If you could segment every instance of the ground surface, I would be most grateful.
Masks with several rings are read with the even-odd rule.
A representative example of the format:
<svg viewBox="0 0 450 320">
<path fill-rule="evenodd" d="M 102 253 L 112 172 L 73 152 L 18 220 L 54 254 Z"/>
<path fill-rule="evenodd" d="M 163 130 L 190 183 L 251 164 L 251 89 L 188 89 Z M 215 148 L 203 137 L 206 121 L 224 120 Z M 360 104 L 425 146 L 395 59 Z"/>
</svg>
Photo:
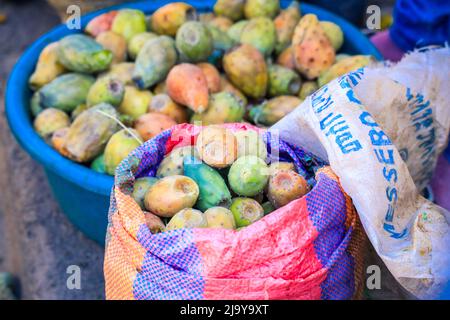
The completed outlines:
<svg viewBox="0 0 450 320">
<path fill-rule="evenodd" d="M 0 12 L 7 14 L 7 21 L 0 25 L 0 236 L 0 271 L 11 271 L 20 281 L 20 297 L 26 299 L 104 299 L 104 289 L 102 268 L 103 258 L 103 248 L 85 237 L 72 226 L 53 199 L 42 168 L 29 157 L 17 144 L 9 131 L 5 118 L 3 97 L 7 76 L 20 54 L 35 39 L 59 22 L 57 15 L 49 8 L 45 1 L 40 0 L 28 1 L 0 1 Z M 382 269 L 381 290 L 373 290 L 368 293 L 371 298 L 395 299 L 405 297 L 397 285 L 375 254 L 369 252 L 367 264 L 378 264 Z M 69 265 L 78 265 L 81 269 L 81 290 L 68 290 L 66 284 L 67 276 L 66 269 Z"/>
</svg>

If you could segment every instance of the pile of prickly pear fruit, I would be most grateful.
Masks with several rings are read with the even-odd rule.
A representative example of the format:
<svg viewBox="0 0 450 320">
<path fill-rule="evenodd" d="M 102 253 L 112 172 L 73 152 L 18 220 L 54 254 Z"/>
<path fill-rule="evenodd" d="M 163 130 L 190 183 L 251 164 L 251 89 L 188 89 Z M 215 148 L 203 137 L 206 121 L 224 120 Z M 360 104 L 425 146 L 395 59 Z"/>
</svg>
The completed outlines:
<svg viewBox="0 0 450 320">
<path fill-rule="evenodd" d="M 310 186 L 303 176 L 297 173 L 293 164 L 288 162 L 273 162 L 268 164 L 268 152 L 261 134 L 253 130 L 232 131 L 215 125 L 203 127 L 196 139 L 195 145 L 177 147 L 167 154 L 160 164 L 155 177 L 143 177 L 135 180 L 132 197 L 144 212 L 150 232 L 155 233 L 183 228 L 214 228 L 237 229 L 245 227 L 273 211 L 304 195 L 310 190 Z"/>
<path fill-rule="evenodd" d="M 344 42 L 342 30 L 333 22 L 319 21 L 314 14 L 301 15 L 298 3 L 294 2 L 285 9 L 280 9 L 279 0 L 217 0 L 212 13 L 198 13 L 191 5 L 181 2 L 168 3 L 147 17 L 141 10 L 123 9 L 101 14 L 89 22 L 83 33 L 69 35 L 46 46 L 40 54 L 35 70 L 28 82 L 34 92 L 30 104 L 35 130 L 62 155 L 80 163 L 86 164 L 96 171 L 113 175 L 116 167 L 134 148 L 176 124 L 188 122 L 205 125 L 247 121 L 263 127 L 272 125 L 291 111 L 320 86 L 345 73 L 366 65 L 371 57 L 336 54 Z"/>
</svg>

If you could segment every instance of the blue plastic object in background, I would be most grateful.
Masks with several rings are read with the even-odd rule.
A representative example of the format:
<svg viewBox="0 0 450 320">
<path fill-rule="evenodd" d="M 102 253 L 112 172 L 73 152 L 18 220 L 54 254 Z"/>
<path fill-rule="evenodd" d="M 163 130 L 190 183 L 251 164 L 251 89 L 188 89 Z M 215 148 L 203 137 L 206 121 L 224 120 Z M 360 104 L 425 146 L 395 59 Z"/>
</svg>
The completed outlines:
<svg viewBox="0 0 450 320">
<path fill-rule="evenodd" d="M 29 110 L 29 103 L 31 92 L 28 86 L 28 79 L 34 70 L 39 55 L 43 48 L 50 43 L 58 40 L 67 35 L 82 31 L 70 30 L 64 25 L 60 25 L 38 39 L 28 48 L 16 64 L 7 83 L 6 94 L 6 115 L 11 129 L 18 142 L 31 156 L 44 167 L 50 185 L 54 195 L 63 211 L 74 224 L 86 235 L 100 244 L 104 244 L 107 224 L 107 216 L 109 204 L 109 198 L 113 184 L 113 177 L 95 172 L 62 156 L 43 141 L 33 129 L 31 116 Z M 302 13 L 315 13 L 319 19 L 333 21 L 341 27 L 344 33 L 345 41 L 341 51 L 352 54 L 364 54 L 371 55 L 380 60 L 382 59 L 380 54 L 368 39 L 352 25 L 335 15 L 312 5 L 301 4 Z M 163 5 L 174 1 L 146 1 L 144 2 L 128 3 L 101 10 L 82 17 L 81 22 L 83 29 L 91 19 L 100 14 L 113 9 L 128 8 L 140 9 L 148 15 Z M 196 7 L 199 12 L 211 11 L 215 1 L 187 1 L 186 2 Z M 291 1 L 281 1 L 282 8 L 288 6 Z"/>
</svg>

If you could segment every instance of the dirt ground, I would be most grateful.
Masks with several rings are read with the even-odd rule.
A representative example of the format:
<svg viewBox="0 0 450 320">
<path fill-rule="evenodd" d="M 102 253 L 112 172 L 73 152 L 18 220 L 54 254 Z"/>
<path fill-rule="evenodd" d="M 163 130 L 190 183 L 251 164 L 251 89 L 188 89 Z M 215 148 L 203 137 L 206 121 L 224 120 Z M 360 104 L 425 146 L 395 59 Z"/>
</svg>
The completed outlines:
<svg viewBox="0 0 450 320">
<path fill-rule="evenodd" d="M 103 269 L 103 248 L 85 237 L 69 222 L 54 200 L 42 168 L 27 155 L 17 144 L 9 131 L 5 117 L 3 97 L 8 74 L 23 50 L 38 37 L 59 22 L 58 16 L 43 0 L 17 1 L 9 1 L 1 0 L 0 5 L 0 12 L 6 15 L 6 20 L 0 27 L 0 191 L 0 271 L 12 272 L 19 280 L 19 296 L 24 299 L 104 299 Z M 381 289 L 366 291 L 366 298 L 400 299 L 405 297 L 403 290 L 399 288 L 395 281 L 374 253 L 368 248 L 367 265 L 376 264 L 382 268 Z M 69 265 L 78 265 L 81 269 L 81 290 L 68 290 L 66 283 L 68 276 L 66 270 Z"/>
</svg>

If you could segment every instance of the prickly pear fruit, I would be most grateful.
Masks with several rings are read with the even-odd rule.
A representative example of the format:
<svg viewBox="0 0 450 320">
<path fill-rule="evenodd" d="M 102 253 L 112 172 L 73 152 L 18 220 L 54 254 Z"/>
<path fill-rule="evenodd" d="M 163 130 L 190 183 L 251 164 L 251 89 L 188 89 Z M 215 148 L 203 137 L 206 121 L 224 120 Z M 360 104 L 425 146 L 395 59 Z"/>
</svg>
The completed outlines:
<svg viewBox="0 0 450 320">
<path fill-rule="evenodd" d="M 295 172 L 295 167 L 293 163 L 289 162 L 272 162 L 269 167 L 269 171 L 272 176 L 276 171 L 283 170 L 290 170 Z"/>
<path fill-rule="evenodd" d="M 126 127 L 132 127 L 134 125 L 134 121 L 135 121 L 132 116 L 125 114 L 119 114 L 118 120 Z"/>
<path fill-rule="evenodd" d="M 290 45 L 295 28 L 299 21 L 301 16 L 300 9 L 298 3 L 293 1 L 287 9 L 281 11 L 279 15 L 274 19 L 274 23 L 276 31 L 277 36 L 277 40 L 275 50 L 277 53 L 281 53 L 284 50 Z"/>
<path fill-rule="evenodd" d="M 139 205 L 142 209 L 145 209 L 144 202 L 145 196 L 148 191 L 158 180 L 158 178 L 152 177 L 143 177 L 135 180 L 133 187 L 132 197 Z"/>
<path fill-rule="evenodd" d="M 45 47 L 40 54 L 38 60 L 35 71 L 34 71 L 29 80 L 29 84 L 32 89 L 36 90 L 45 85 L 53 80 L 61 74 L 64 73 L 65 69 L 63 65 L 58 62 L 57 54 L 58 42 L 53 42 Z"/>
<path fill-rule="evenodd" d="M 210 12 L 206 12 L 204 13 L 200 13 L 198 17 L 198 21 L 199 21 L 206 24 L 210 22 L 210 21 L 216 17 L 216 15 L 214 13 Z"/>
<path fill-rule="evenodd" d="M 274 124 L 301 104 L 302 100 L 296 97 L 292 96 L 278 96 L 262 103 L 261 105 L 253 107 L 250 111 L 249 114 L 250 117 L 255 124 L 259 124 L 267 126 L 270 126 Z"/>
<path fill-rule="evenodd" d="M 103 102 L 108 103 L 114 106 L 118 106 L 122 102 L 125 90 L 124 85 L 120 81 L 113 78 L 106 77 L 102 77 L 96 80 L 96 81 L 90 88 L 86 99 L 86 103 L 88 107 L 96 105 Z"/>
<path fill-rule="evenodd" d="M 226 92 L 221 92 L 212 95 L 209 104 L 208 109 L 204 112 L 200 114 L 194 114 L 192 118 L 191 117 L 191 122 L 196 122 L 201 121 L 201 125 L 205 125 L 226 123 L 237 122 L 241 122 L 243 118 L 245 112 L 245 108 L 236 97 L 236 96 L 230 93 Z"/>
<path fill-rule="evenodd" d="M 223 207 L 213 207 L 205 211 L 204 215 L 206 219 L 208 228 L 214 228 L 235 229 L 236 225 L 232 212 L 228 209 Z"/>
<path fill-rule="evenodd" d="M 224 69 L 227 76 L 233 84 L 245 94 L 248 96 L 256 99 L 264 97 L 266 93 L 268 81 L 268 75 L 266 63 L 263 56 L 259 51 L 259 50 L 248 44 L 242 44 L 235 47 L 226 53 L 223 59 Z"/>
<path fill-rule="evenodd" d="M 118 12 L 119 11 L 113 10 L 115 11 L 110 11 L 97 16 L 90 21 L 87 25 L 84 31 L 90 35 L 94 37 L 98 36 L 101 33 L 105 31 L 109 31 L 114 20 Z"/>
<path fill-rule="evenodd" d="M 242 20 L 235 23 L 227 30 L 227 34 L 230 39 L 236 44 L 240 42 L 242 32 L 245 27 L 248 23 L 250 21 L 246 20 Z"/>
<path fill-rule="evenodd" d="M 176 175 L 165 177 L 157 181 L 148 191 L 145 196 L 144 203 L 146 209 L 155 214 L 161 217 L 171 217 L 181 210 L 187 208 L 192 208 L 196 202 L 199 195 L 199 187 L 194 180 L 187 176 Z"/>
<path fill-rule="evenodd" d="M 101 33 L 97 36 L 95 40 L 102 45 L 105 49 L 110 50 L 113 54 L 113 58 L 112 63 L 114 64 L 122 62 L 126 60 L 127 54 L 127 42 L 123 36 L 112 31 L 106 31 Z"/>
<path fill-rule="evenodd" d="M 244 10 L 245 0 L 218 0 L 214 6 L 213 11 L 214 9 L 214 13 L 218 16 L 224 16 L 234 21 L 240 20 L 243 18 L 244 14 Z"/>
<path fill-rule="evenodd" d="M 129 57 L 133 60 L 135 60 L 140 51 L 144 45 L 148 40 L 156 38 L 158 36 L 154 33 L 148 32 L 144 32 L 136 34 L 129 40 L 128 44 L 128 49 L 127 47 Z"/>
<path fill-rule="evenodd" d="M 70 112 L 80 104 L 85 102 L 89 90 L 95 79 L 88 75 L 73 73 L 69 73 L 67 74 L 63 74 L 44 86 L 39 90 L 40 96 L 39 98 L 41 106 L 48 108 L 56 108 L 68 112 Z"/>
<path fill-rule="evenodd" d="M 68 131 L 69 131 L 69 127 L 64 127 L 54 131 L 51 137 L 51 143 L 52 147 L 62 155 L 66 157 L 68 157 L 68 153 L 64 146 L 65 144 L 66 139 Z"/>
<path fill-rule="evenodd" d="M 102 153 L 106 144 L 112 135 L 119 130 L 119 126 L 113 118 L 117 118 L 118 114 L 114 107 L 105 103 L 101 103 L 81 113 L 74 121 L 71 125 L 66 139 L 65 146 L 71 159 L 78 162 L 88 162 L 92 160 L 101 153 Z"/>
<path fill-rule="evenodd" d="M 224 52 L 230 49 L 234 44 L 234 43 L 228 35 L 227 33 L 212 25 L 209 25 L 208 28 L 212 37 L 213 43 L 213 47 L 218 56 L 222 56 Z"/>
<path fill-rule="evenodd" d="M 183 24 L 178 30 L 176 36 L 176 47 L 180 53 L 187 62 L 196 62 L 205 61 L 211 54 L 213 50 L 213 39 L 207 27 L 203 23 L 196 21 L 190 21 Z"/>
<path fill-rule="evenodd" d="M 79 105 L 71 112 L 71 119 L 73 120 L 78 116 L 84 111 L 88 109 L 88 107 L 86 103 L 83 103 Z"/>
<path fill-rule="evenodd" d="M 200 63 L 196 65 L 202 70 L 207 82 L 208 88 L 210 93 L 216 93 L 220 91 L 220 87 L 221 83 L 220 74 L 216 67 L 213 65 L 209 63 Z"/>
<path fill-rule="evenodd" d="M 269 201 L 262 203 L 262 207 L 264 211 L 264 215 L 266 215 L 276 210 L 276 208 L 272 205 L 270 201 Z"/>
<path fill-rule="evenodd" d="M 173 150 L 163 159 L 158 168 L 156 175 L 159 179 L 160 178 L 173 175 L 184 175 L 184 170 L 183 161 L 186 156 L 191 156 L 198 157 L 198 153 L 194 146 L 187 146 L 183 147 L 180 147 Z"/>
<path fill-rule="evenodd" d="M 149 212 L 144 212 L 144 216 L 146 221 L 146 224 L 152 234 L 156 234 L 164 231 L 165 230 L 165 226 L 161 218 Z"/>
<path fill-rule="evenodd" d="M 269 181 L 267 194 L 270 201 L 275 208 L 279 208 L 283 206 L 296 199 L 300 198 L 304 195 L 309 191 L 309 186 L 305 179 L 302 176 L 291 170 L 278 170 L 273 174 L 271 175 Z"/>
<path fill-rule="evenodd" d="M 128 62 L 121 62 L 123 63 L 113 64 L 108 71 L 100 74 L 99 77 L 109 77 L 118 80 L 125 85 L 129 85 L 133 84 L 132 75 L 134 71 L 135 65 L 134 63 Z"/>
<path fill-rule="evenodd" d="M 90 166 L 91 169 L 97 172 L 102 173 L 106 173 L 105 163 L 104 158 L 104 154 L 102 153 L 93 160 Z"/>
<path fill-rule="evenodd" d="M 34 127 L 36 131 L 42 138 L 46 139 L 50 138 L 54 131 L 61 128 L 68 127 L 70 124 L 70 118 L 65 112 L 58 109 L 52 108 L 47 108 L 38 114 L 34 121 Z"/>
<path fill-rule="evenodd" d="M 234 135 L 230 130 L 216 126 L 208 126 L 203 128 L 197 138 L 196 147 L 202 160 L 209 165 L 218 168 L 223 168 L 232 164 L 237 159 L 237 141 Z"/>
<path fill-rule="evenodd" d="M 160 36 L 146 42 L 136 58 L 135 69 L 133 75 L 133 80 L 139 89 L 147 88 L 161 81 L 166 77 L 170 70 L 175 64 L 177 60 L 177 55 L 174 43 L 174 40 L 166 36 Z"/>
<path fill-rule="evenodd" d="M 245 156 L 256 156 L 265 161 L 267 157 L 267 150 L 266 145 L 264 141 L 258 132 L 251 130 L 241 130 L 234 133 L 237 140 L 238 146 L 238 153 L 237 157 L 239 158 Z"/>
<path fill-rule="evenodd" d="M 292 46 L 289 46 L 281 52 L 277 58 L 276 63 L 286 68 L 288 68 L 292 70 L 294 70 L 296 69 L 294 56 L 293 54 L 293 50 Z"/>
<path fill-rule="evenodd" d="M 106 49 L 100 44 L 88 36 L 80 34 L 72 34 L 74 35 L 69 35 L 60 40 L 57 50 L 58 61 L 66 68 L 69 70 L 84 73 L 94 73 L 105 70 L 109 67 L 113 59 L 113 53 L 109 50 Z"/>
<path fill-rule="evenodd" d="M 204 163 L 201 162 L 198 158 L 191 156 L 185 157 L 183 162 L 184 170 L 184 175 L 194 180 L 199 187 L 199 195 L 196 205 L 195 203 L 196 208 L 204 211 L 210 208 L 218 206 L 226 206 L 230 204 L 231 196 L 225 182 L 220 173 Z"/>
<path fill-rule="evenodd" d="M 30 108 L 31 114 L 35 117 L 41 112 L 45 109 L 44 108 L 41 104 L 40 97 L 40 93 L 41 92 L 37 91 L 32 95 L 32 97 L 30 100 Z"/>
<path fill-rule="evenodd" d="M 168 231 L 185 228 L 207 228 L 207 222 L 204 215 L 201 211 L 194 209 L 183 209 L 177 213 L 172 217 L 167 225 L 165 230 Z"/>
<path fill-rule="evenodd" d="M 173 101 L 168 95 L 163 93 L 164 94 L 159 94 L 154 96 L 151 101 L 149 105 L 148 111 L 152 112 L 156 112 L 164 114 L 172 118 L 178 123 L 186 123 L 188 120 L 186 108 L 183 107 Z"/>
<path fill-rule="evenodd" d="M 269 75 L 268 94 L 273 97 L 283 95 L 297 95 L 301 87 L 301 79 L 299 75 L 294 71 L 288 68 L 278 65 L 270 65 L 268 68 Z"/>
<path fill-rule="evenodd" d="M 146 31 L 146 21 L 145 16 L 143 12 L 139 10 L 129 9 L 121 9 L 117 14 L 112 23 L 111 30 L 112 31 L 123 36 L 127 42 L 135 35 Z"/>
<path fill-rule="evenodd" d="M 186 63 L 182 63 L 172 68 L 167 77 L 166 82 L 168 94 L 174 101 L 186 106 L 193 110 L 195 112 L 203 112 L 208 106 L 208 98 L 209 98 L 207 81 L 202 69 L 195 65 Z"/>
<path fill-rule="evenodd" d="M 342 60 L 351 56 L 351 55 L 343 53 L 339 53 L 341 54 L 337 54 L 335 58 L 335 63 L 336 63 Z"/>
<path fill-rule="evenodd" d="M 228 181 L 231 188 L 235 193 L 241 196 L 247 196 L 249 197 L 254 196 L 263 191 L 264 188 L 267 184 L 269 177 L 268 165 L 262 159 L 256 156 L 251 155 L 238 158 L 232 165 L 228 174 Z"/>
<path fill-rule="evenodd" d="M 148 90 L 141 90 L 128 84 L 125 88 L 123 99 L 118 108 L 118 111 L 122 114 L 131 116 L 133 120 L 135 120 L 147 112 L 149 105 L 152 100 L 152 93 Z"/>
<path fill-rule="evenodd" d="M 220 92 L 228 92 L 234 95 L 244 107 L 247 105 L 248 101 L 245 95 L 238 89 L 231 84 L 225 76 L 221 76 L 220 88 Z"/>
<path fill-rule="evenodd" d="M 135 130 L 131 129 L 122 129 L 114 134 L 109 140 L 105 148 L 104 153 L 104 157 L 106 172 L 111 175 L 114 175 L 116 168 L 120 163 L 124 159 L 128 156 L 130 152 L 139 147 L 141 143 L 139 135 Z"/>
<path fill-rule="evenodd" d="M 295 29 L 292 40 L 295 63 L 298 70 L 303 76 L 310 80 L 316 78 L 334 63 L 335 55 L 334 49 L 330 41 L 321 27 L 317 18 L 314 14 L 307 14 L 301 18 Z"/>
<path fill-rule="evenodd" d="M 188 4 L 180 2 L 170 3 L 160 8 L 153 13 L 151 21 L 151 29 L 158 34 L 162 35 L 175 36 L 180 26 L 189 21 L 197 20 L 197 14 L 195 8 Z"/>
<path fill-rule="evenodd" d="M 265 17 L 274 18 L 277 14 L 279 10 L 279 0 L 247 0 L 244 9 L 245 17 L 249 19 L 257 17 Z"/>
<path fill-rule="evenodd" d="M 222 31 L 226 33 L 229 28 L 233 25 L 233 21 L 223 16 L 214 17 L 214 18 L 208 22 L 208 25 L 215 27 Z"/>
<path fill-rule="evenodd" d="M 349 72 L 366 66 L 372 61 L 370 56 L 360 55 L 356 55 L 345 58 L 331 66 L 331 67 L 322 74 L 320 76 L 318 79 L 319 88 L 332 80 Z"/>
<path fill-rule="evenodd" d="M 336 24 L 332 22 L 328 21 L 320 21 L 319 23 L 326 35 L 329 39 L 335 51 L 338 51 L 341 47 L 344 41 L 344 37 L 342 29 Z"/>
<path fill-rule="evenodd" d="M 305 81 L 302 85 L 299 93 L 299 97 L 301 100 L 305 100 L 305 99 L 319 88 L 317 82 L 315 81 Z"/>
<path fill-rule="evenodd" d="M 239 197 L 234 199 L 233 199 L 232 203 L 230 207 L 230 210 L 233 214 L 237 227 L 244 227 L 249 225 L 255 222 L 260 219 L 264 216 L 264 210 L 262 206 L 255 200 L 251 198 L 245 198 Z"/>
<path fill-rule="evenodd" d="M 146 141 L 177 124 L 175 120 L 168 116 L 164 114 L 154 112 L 150 112 L 144 114 L 138 118 L 135 122 L 134 128 L 138 131 L 139 135 Z"/>
<path fill-rule="evenodd" d="M 248 23 L 243 29 L 241 35 L 240 42 L 244 44 L 248 44 L 258 49 L 266 57 L 270 56 L 273 51 L 275 47 L 276 41 L 276 33 L 275 26 L 272 20 L 268 18 L 264 17 L 252 18 Z"/>
</svg>

